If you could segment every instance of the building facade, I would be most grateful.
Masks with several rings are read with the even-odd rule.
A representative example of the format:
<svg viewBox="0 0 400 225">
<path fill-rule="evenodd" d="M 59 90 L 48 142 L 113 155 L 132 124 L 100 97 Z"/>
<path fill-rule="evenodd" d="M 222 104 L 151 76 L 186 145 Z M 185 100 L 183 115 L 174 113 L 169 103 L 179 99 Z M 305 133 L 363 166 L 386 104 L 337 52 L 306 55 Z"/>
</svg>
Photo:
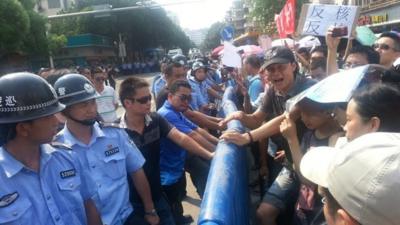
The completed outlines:
<svg viewBox="0 0 400 225">
<path fill-rule="evenodd" d="M 76 4 L 78 0 L 37 0 L 36 3 L 35 7 L 36 11 L 42 14 L 43 15 L 48 16 L 55 15 L 60 11 L 64 9 L 66 9 L 70 7 L 74 4 Z"/>
</svg>

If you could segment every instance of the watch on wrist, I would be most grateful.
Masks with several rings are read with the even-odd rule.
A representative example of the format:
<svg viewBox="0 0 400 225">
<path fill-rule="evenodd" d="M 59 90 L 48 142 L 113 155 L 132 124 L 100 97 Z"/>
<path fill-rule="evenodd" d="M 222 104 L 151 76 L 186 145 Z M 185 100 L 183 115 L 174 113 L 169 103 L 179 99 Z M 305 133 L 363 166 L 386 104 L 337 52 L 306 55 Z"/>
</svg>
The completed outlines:
<svg viewBox="0 0 400 225">
<path fill-rule="evenodd" d="M 151 209 L 153 210 L 147 211 L 145 213 L 146 217 L 147 215 L 150 216 L 157 216 L 158 215 L 156 209 Z"/>
</svg>

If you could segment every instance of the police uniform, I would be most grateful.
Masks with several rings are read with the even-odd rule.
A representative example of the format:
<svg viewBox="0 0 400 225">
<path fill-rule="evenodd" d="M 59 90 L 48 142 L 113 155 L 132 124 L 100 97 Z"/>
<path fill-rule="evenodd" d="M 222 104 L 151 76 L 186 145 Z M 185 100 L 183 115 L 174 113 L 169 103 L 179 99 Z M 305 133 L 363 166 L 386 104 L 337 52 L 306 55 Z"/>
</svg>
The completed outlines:
<svg viewBox="0 0 400 225">
<path fill-rule="evenodd" d="M 127 179 L 127 175 L 141 169 L 145 161 L 143 157 L 137 148 L 130 140 L 126 132 L 122 129 L 114 127 L 116 124 L 109 124 L 112 126 L 101 127 L 97 122 L 93 127 L 92 132 L 92 136 L 89 144 L 85 144 L 81 142 L 73 136 L 66 126 L 60 131 L 54 140 L 67 144 L 78 154 L 80 162 L 88 171 L 96 184 L 97 190 L 97 195 L 94 200 L 96 205 L 102 216 L 103 223 L 109 225 L 121 225 L 133 211 L 131 204 L 129 202 L 129 189 Z"/>
<path fill-rule="evenodd" d="M 92 186 L 84 177 L 85 176 L 76 155 L 62 151 L 48 144 L 40 145 L 40 168 L 39 172 L 34 171 L 27 167 L 12 156 L 4 147 L 0 147 L 0 224 L 14 225 L 67 225 L 71 224 L 76 225 L 86 225 L 86 218 L 84 201 L 89 199 L 94 195 L 95 191 L 88 188 Z"/>
<path fill-rule="evenodd" d="M 40 154 L 38 171 L 34 171 L 16 159 L 3 145 L 0 149 L 0 224 L 14 225 L 67 225 L 71 224 L 78 225 L 87 225 L 84 201 L 91 199 L 96 191 L 88 189 L 94 186 L 89 183 L 76 155 L 59 150 L 62 146 L 54 147 L 48 144 L 36 145 Z M 0 79 L 0 125 L 2 129 L 0 135 L 5 144 L 16 139 L 11 135 L 15 130 L 15 124 L 26 121 L 31 121 L 48 116 L 52 116 L 66 108 L 58 100 L 54 89 L 40 76 L 26 72 L 3 75 Z M 12 150 L 18 152 L 18 148 Z"/>
</svg>

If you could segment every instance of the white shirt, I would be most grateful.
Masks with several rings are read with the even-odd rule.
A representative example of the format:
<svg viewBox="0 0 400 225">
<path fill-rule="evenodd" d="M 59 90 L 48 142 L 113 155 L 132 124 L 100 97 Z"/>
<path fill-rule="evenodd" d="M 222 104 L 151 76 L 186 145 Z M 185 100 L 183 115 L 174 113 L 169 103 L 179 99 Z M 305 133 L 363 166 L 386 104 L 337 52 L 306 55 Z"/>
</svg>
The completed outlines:
<svg viewBox="0 0 400 225">
<path fill-rule="evenodd" d="M 97 106 L 97 110 L 99 114 L 104 122 L 113 122 L 117 120 L 118 119 L 115 105 L 118 104 L 118 98 L 115 91 L 112 87 L 108 86 L 105 86 L 103 90 L 96 99 Z"/>
</svg>

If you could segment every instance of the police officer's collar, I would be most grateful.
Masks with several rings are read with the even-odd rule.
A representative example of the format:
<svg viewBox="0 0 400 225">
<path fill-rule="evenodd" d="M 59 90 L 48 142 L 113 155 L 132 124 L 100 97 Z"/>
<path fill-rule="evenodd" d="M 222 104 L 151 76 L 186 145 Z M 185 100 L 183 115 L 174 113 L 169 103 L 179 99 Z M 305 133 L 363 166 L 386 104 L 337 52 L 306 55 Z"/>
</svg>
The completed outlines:
<svg viewBox="0 0 400 225">
<path fill-rule="evenodd" d="M 128 128 L 126 118 L 126 114 L 124 111 L 124 113 L 120 120 L 119 125 L 120 127 L 126 129 L 124 128 Z M 151 119 L 150 115 L 146 114 L 148 115 L 145 115 L 145 125 L 146 127 L 149 126 L 152 121 L 152 117 Z"/>
<path fill-rule="evenodd" d="M 58 135 L 63 135 L 63 143 L 64 143 L 70 146 L 74 146 L 76 144 L 82 146 L 87 146 L 87 145 L 82 143 L 82 142 L 75 138 L 73 134 L 71 133 L 66 125 L 59 133 Z M 105 137 L 105 135 L 101 128 L 100 128 L 98 123 L 96 122 L 92 127 L 92 135 L 90 143 L 88 144 L 89 146 L 93 144 L 99 136 L 100 137 Z"/>
<path fill-rule="evenodd" d="M 190 80 L 195 82 L 199 84 L 200 84 L 204 81 L 200 81 L 196 80 L 194 76 L 190 76 L 189 79 Z"/>
<path fill-rule="evenodd" d="M 12 177 L 22 170 L 22 169 L 26 166 L 16 159 L 8 152 L 3 148 L 5 147 L 0 147 L 0 165 L 3 169 L 7 177 L 10 178 Z M 52 153 L 56 151 L 56 150 L 49 145 L 48 144 L 44 144 L 40 146 L 40 168 L 41 168 L 50 160 L 51 156 Z"/>
</svg>

